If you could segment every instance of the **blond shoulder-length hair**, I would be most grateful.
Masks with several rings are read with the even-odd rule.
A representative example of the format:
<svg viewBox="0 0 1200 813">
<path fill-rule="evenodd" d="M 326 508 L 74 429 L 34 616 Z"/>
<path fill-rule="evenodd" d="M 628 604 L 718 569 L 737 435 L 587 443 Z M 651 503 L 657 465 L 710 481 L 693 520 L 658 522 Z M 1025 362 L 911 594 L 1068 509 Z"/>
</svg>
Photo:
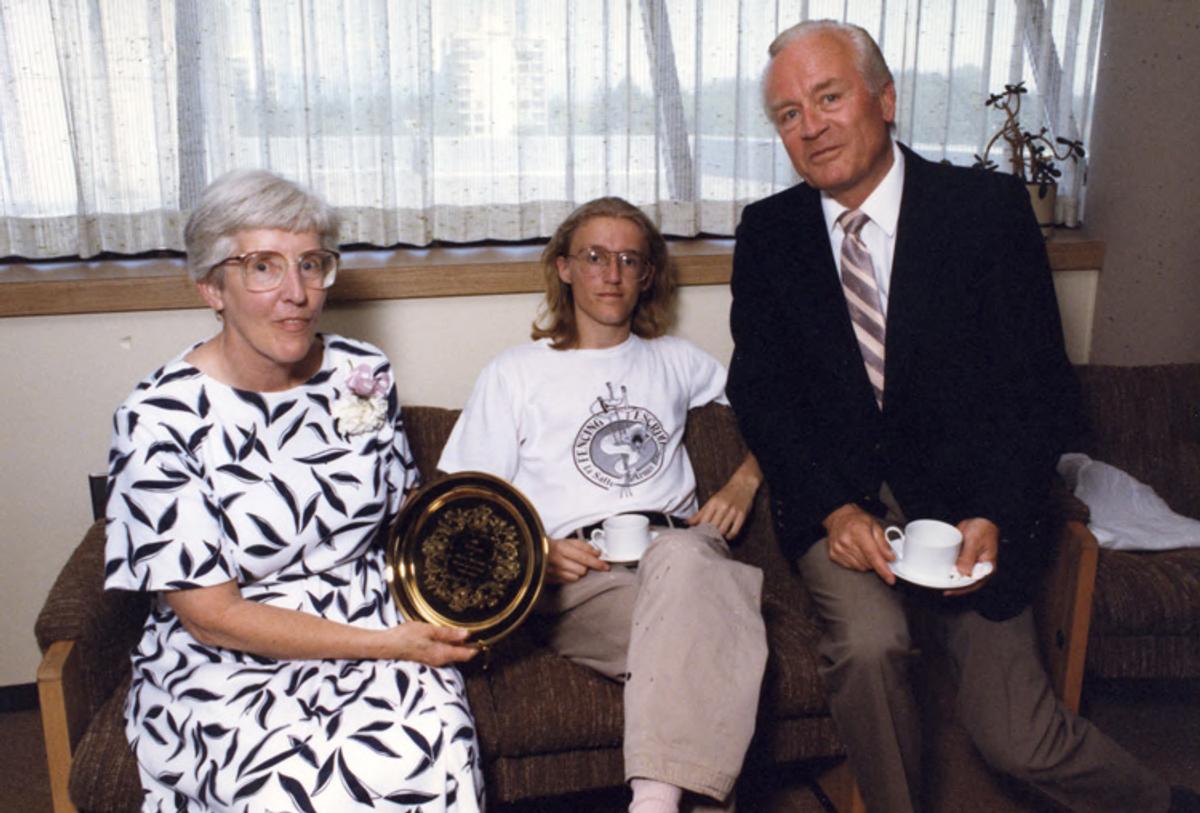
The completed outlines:
<svg viewBox="0 0 1200 813">
<path fill-rule="evenodd" d="M 602 197 L 578 206 L 560 225 L 541 255 L 545 287 L 545 296 L 532 327 L 532 339 L 548 338 L 554 349 L 568 349 L 576 346 L 579 338 L 571 286 L 560 279 L 557 264 L 558 259 L 569 256 L 575 231 L 592 218 L 603 217 L 621 218 L 631 221 L 639 227 L 646 242 L 650 275 L 640 295 L 632 316 L 631 331 L 642 338 L 654 338 L 665 334 L 672 322 L 672 309 L 675 286 L 675 269 L 670 259 L 665 240 L 656 226 L 641 210 L 620 197 Z"/>
</svg>

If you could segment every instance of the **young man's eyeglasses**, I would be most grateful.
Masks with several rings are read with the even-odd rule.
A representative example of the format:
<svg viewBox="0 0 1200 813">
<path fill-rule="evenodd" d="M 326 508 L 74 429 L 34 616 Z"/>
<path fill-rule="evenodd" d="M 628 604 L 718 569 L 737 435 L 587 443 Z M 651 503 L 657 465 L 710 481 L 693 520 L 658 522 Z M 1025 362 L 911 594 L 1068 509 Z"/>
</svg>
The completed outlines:
<svg viewBox="0 0 1200 813">
<path fill-rule="evenodd" d="M 638 252 L 630 251 L 611 252 L 601 247 L 588 246 L 575 254 L 567 256 L 580 262 L 588 273 L 597 277 L 608 269 L 612 260 L 616 259 L 617 267 L 623 277 L 639 282 L 643 281 L 648 277 L 652 267 L 651 263 Z"/>
<path fill-rule="evenodd" d="M 216 264 L 210 270 L 229 264 L 240 264 L 245 289 L 252 292 L 266 292 L 278 288 L 282 283 L 289 269 L 290 261 L 280 253 L 273 251 L 257 251 L 227 258 Z M 335 251 L 322 249 L 302 253 L 297 260 L 296 264 L 302 284 L 309 289 L 327 289 L 333 284 L 340 264 L 340 254 Z"/>
</svg>

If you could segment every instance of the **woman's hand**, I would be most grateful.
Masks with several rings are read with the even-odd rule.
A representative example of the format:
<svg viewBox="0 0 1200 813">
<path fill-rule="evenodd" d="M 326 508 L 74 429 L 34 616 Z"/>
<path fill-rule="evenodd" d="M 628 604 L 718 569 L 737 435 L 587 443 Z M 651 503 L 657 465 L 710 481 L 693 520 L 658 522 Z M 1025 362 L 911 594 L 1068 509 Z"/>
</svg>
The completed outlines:
<svg viewBox="0 0 1200 813">
<path fill-rule="evenodd" d="M 692 526 L 702 523 L 709 523 L 717 527 L 725 538 L 730 539 L 736 536 L 743 526 L 763 477 L 756 458 L 749 453 L 743 462 L 721 489 L 710 497 L 695 515 L 688 519 L 688 524 Z"/>
<path fill-rule="evenodd" d="M 576 582 L 586 575 L 589 570 L 608 571 L 611 567 L 600 558 L 596 550 L 589 543 L 577 538 L 549 539 L 549 552 L 547 560 L 547 582 L 560 584 Z"/>
<path fill-rule="evenodd" d="M 414 661 L 436 667 L 469 661 L 478 653 L 478 649 L 465 643 L 469 635 L 469 630 L 441 627 L 422 622 L 409 621 L 382 632 L 395 649 L 390 659 Z"/>
</svg>

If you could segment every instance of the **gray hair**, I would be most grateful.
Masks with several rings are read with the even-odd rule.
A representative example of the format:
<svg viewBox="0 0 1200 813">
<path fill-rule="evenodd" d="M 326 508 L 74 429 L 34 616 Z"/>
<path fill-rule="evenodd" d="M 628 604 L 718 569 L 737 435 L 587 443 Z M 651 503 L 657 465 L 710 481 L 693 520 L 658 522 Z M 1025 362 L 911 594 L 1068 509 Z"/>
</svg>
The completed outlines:
<svg viewBox="0 0 1200 813">
<path fill-rule="evenodd" d="M 769 59 L 763 74 L 764 108 L 770 116 L 765 97 L 765 81 L 775 57 L 790 44 L 805 37 L 822 32 L 835 33 L 846 38 L 855 52 L 857 70 L 871 93 L 877 96 L 887 84 L 894 82 L 893 76 L 876 42 L 866 30 L 859 26 L 830 19 L 803 21 L 788 28 L 777 35 L 768 48 Z"/>
<path fill-rule="evenodd" d="M 193 281 L 200 282 L 207 278 L 214 265 L 229 257 L 235 250 L 235 237 L 238 232 L 259 229 L 276 229 L 296 233 L 316 232 L 323 248 L 337 250 L 340 223 L 336 210 L 318 196 L 297 184 L 266 170 L 234 170 L 219 177 L 204 190 L 199 203 L 190 216 L 184 231 L 188 274 Z"/>
</svg>

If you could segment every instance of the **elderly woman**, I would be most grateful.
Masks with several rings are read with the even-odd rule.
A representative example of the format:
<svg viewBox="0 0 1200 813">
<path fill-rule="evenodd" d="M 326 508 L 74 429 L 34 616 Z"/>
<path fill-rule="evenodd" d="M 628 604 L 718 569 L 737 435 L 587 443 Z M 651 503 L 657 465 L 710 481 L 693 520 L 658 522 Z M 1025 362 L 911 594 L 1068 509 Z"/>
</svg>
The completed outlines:
<svg viewBox="0 0 1200 813">
<path fill-rule="evenodd" d="M 415 479 L 388 359 L 371 345 L 316 331 L 317 321 L 338 268 L 336 215 L 324 202 L 290 182 L 261 170 L 224 175 L 209 187 L 185 228 L 189 273 L 223 326 L 215 336 L 188 349 L 143 380 L 115 414 L 109 477 L 107 588 L 153 592 L 153 607 L 133 656 L 133 680 L 126 707 L 127 731 L 146 791 L 144 810 L 344 810 L 366 808 L 478 811 L 484 803 L 477 744 L 460 673 L 449 665 L 472 657 L 463 632 L 398 620 L 385 578 L 383 543 L 387 529 Z"/>
</svg>

